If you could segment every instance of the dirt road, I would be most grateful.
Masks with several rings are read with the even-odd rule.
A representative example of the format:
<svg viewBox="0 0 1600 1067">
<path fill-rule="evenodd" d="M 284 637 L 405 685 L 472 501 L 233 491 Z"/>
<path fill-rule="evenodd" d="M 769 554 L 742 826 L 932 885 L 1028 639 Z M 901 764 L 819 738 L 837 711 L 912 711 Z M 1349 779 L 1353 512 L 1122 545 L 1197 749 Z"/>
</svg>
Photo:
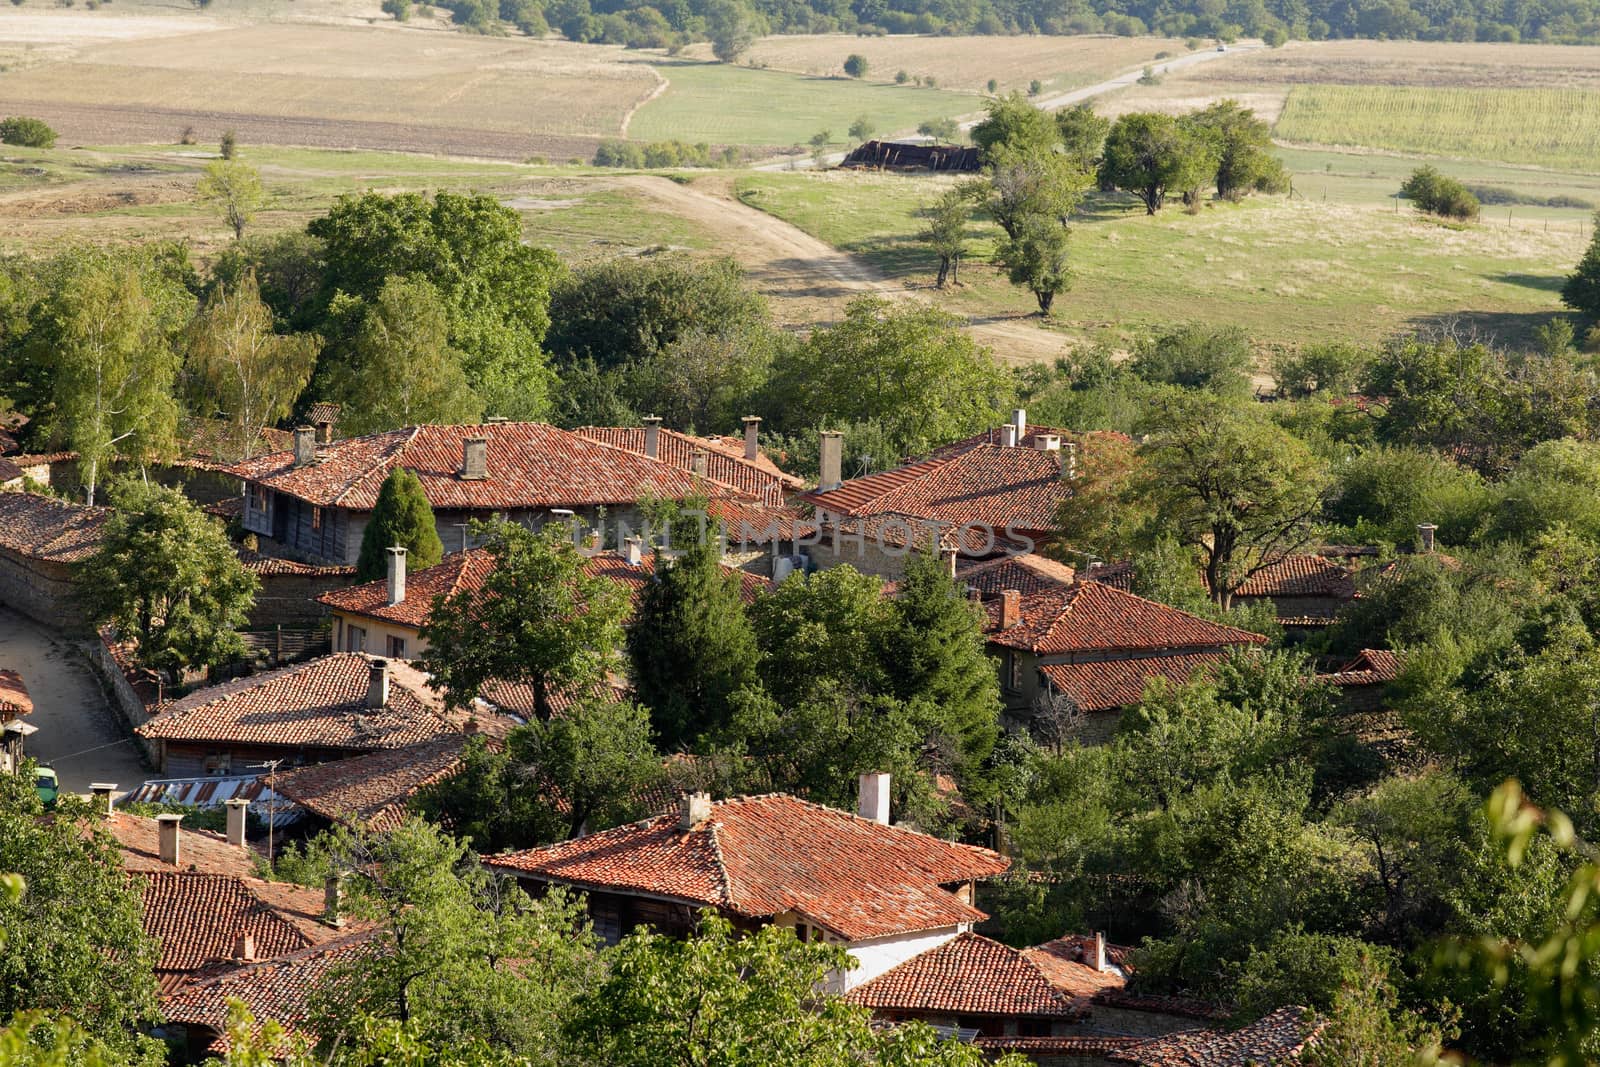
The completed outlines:
<svg viewBox="0 0 1600 1067">
<path fill-rule="evenodd" d="M 845 302 L 865 292 L 889 298 L 924 301 L 922 295 L 879 273 L 870 265 L 777 218 L 737 201 L 727 189 L 703 180 L 689 186 L 656 176 L 636 175 L 616 180 L 708 232 L 724 236 L 724 243 L 746 269 L 756 287 L 773 299 L 784 324 L 799 327 L 838 316 Z M 1037 362 L 1054 358 L 1065 350 L 1066 340 L 1023 319 L 995 318 L 968 324 L 971 335 L 1007 362 Z"/>
</svg>

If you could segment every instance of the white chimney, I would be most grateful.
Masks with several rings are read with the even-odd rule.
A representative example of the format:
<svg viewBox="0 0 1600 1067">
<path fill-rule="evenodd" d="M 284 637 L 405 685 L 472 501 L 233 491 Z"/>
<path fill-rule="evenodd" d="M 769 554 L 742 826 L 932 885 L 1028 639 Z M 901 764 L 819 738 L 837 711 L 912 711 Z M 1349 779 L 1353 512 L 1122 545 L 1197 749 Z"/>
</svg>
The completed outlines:
<svg viewBox="0 0 1600 1067">
<path fill-rule="evenodd" d="M 819 452 L 819 490 L 826 491 L 838 488 L 842 483 L 842 433 L 837 431 L 822 431 L 820 435 Z"/>
<path fill-rule="evenodd" d="M 681 795 L 679 807 L 679 829 L 686 831 L 693 830 L 707 820 L 711 813 L 711 801 L 710 794 L 705 792 L 694 792 Z"/>
<path fill-rule="evenodd" d="M 1022 444 L 1027 435 L 1027 413 L 1025 408 L 1016 408 L 1012 414 L 1012 424 L 1015 428 L 1018 444 Z"/>
<path fill-rule="evenodd" d="M 181 858 L 179 836 L 179 825 L 183 816 L 170 813 L 156 816 L 158 827 L 159 857 L 162 863 L 175 867 L 179 865 Z"/>
<path fill-rule="evenodd" d="M 890 824 L 890 798 L 891 776 L 888 772 L 870 772 L 860 774 L 858 778 L 858 816 L 886 825 Z"/>
<path fill-rule="evenodd" d="M 644 455 L 649 458 L 658 459 L 660 455 L 660 430 L 662 422 L 661 417 L 652 415 L 641 418 L 644 429 Z"/>
<path fill-rule="evenodd" d="M 387 549 L 387 575 L 386 584 L 387 602 L 389 606 L 398 605 L 406 599 L 407 560 L 407 549 L 397 545 Z"/>
<path fill-rule="evenodd" d="M 324 881 L 324 890 L 325 896 L 323 921 L 328 925 L 335 927 L 344 926 L 344 919 L 342 914 L 343 892 L 343 877 L 341 873 L 335 872 L 328 875 Z"/>
<path fill-rule="evenodd" d="M 1000 427 L 1000 442 L 1003 447 L 1015 447 L 1018 443 L 1018 437 L 1015 425 L 1007 422 Z"/>
<path fill-rule="evenodd" d="M 234 797 L 224 801 L 226 809 L 226 835 L 228 843 L 233 846 L 243 848 L 246 843 L 246 816 L 250 801 L 239 797 Z"/>
<path fill-rule="evenodd" d="M 244 962 L 252 962 L 256 960 L 256 949 L 254 935 L 246 930 L 240 934 L 235 943 L 234 950 L 234 959 Z"/>
<path fill-rule="evenodd" d="M 1093 964 L 1096 971 L 1103 972 L 1108 971 L 1108 966 L 1105 937 L 1103 932 L 1096 931 L 1095 936 L 1094 955 Z"/>
<path fill-rule="evenodd" d="M 96 782 L 89 785 L 94 808 L 103 812 L 108 816 L 114 813 L 114 797 L 117 787 L 115 783 Z"/>
<path fill-rule="evenodd" d="M 293 466 L 298 468 L 315 463 L 316 430 L 309 426 L 299 426 L 293 432 Z"/>
<path fill-rule="evenodd" d="M 635 534 L 624 539 L 622 556 L 625 562 L 630 566 L 636 567 L 642 565 L 643 551 L 643 539 Z"/>
<path fill-rule="evenodd" d="M 749 461 L 756 461 L 759 457 L 759 429 L 762 421 L 759 416 L 747 415 L 742 420 L 744 431 L 744 458 Z"/>
<path fill-rule="evenodd" d="M 1430 523 L 1422 523 L 1417 526 L 1422 552 L 1431 554 L 1435 549 L 1435 537 L 1437 526 Z"/>
<path fill-rule="evenodd" d="M 1076 480 L 1077 472 L 1078 446 L 1076 442 L 1067 441 L 1062 445 L 1061 465 L 1063 477 L 1068 480 Z"/>
<path fill-rule="evenodd" d="M 1060 435 L 1054 434 L 1038 434 L 1035 438 L 1035 447 L 1040 451 L 1060 451 L 1062 443 Z"/>
<path fill-rule="evenodd" d="M 383 659 L 373 659 L 369 665 L 369 683 L 366 703 L 367 709 L 376 710 L 385 707 L 388 701 L 390 680 L 387 661 Z"/>
<path fill-rule="evenodd" d="M 463 445 L 463 462 L 461 476 L 462 480 L 484 480 L 488 479 L 487 460 L 487 438 L 482 436 L 464 438 Z"/>
<path fill-rule="evenodd" d="M 946 574 L 952 579 L 956 577 L 959 552 L 955 547 L 940 546 L 939 551 L 942 567 Z"/>
<path fill-rule="evenodd" d="M 695 477 L 703 479 L 708 478 L 708 453 L 703 449 L 696 449 L 691 454 L 691 470 Z"/>
</svg>

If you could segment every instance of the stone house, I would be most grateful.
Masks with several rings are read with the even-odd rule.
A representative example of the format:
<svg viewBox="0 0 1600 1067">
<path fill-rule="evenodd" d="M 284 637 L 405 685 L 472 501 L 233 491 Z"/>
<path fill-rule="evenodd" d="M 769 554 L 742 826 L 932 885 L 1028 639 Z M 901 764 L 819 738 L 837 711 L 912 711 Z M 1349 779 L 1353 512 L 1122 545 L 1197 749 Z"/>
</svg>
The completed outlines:
<svg viewBox="0 0 1600 1067">
<path fill-rule="evenodd" d="M 38 494 L 0 492 L 0 603 L 49 626 L 80 630 L 88 626 L 75 595 L 75 569 L 97 551 L 110 510 L 81 506 Z"/>
</svg>

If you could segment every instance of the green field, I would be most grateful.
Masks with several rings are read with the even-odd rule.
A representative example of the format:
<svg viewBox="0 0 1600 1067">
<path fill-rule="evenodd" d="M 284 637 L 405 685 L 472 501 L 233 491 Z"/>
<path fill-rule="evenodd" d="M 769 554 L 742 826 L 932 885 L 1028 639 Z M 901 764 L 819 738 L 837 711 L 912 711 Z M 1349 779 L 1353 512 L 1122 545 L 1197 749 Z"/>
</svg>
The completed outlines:
<svg viewBox="0 0 1600 1067">
<path fill-rule="evenodd" d="M 1274 131 L 1277 138 L 1298 143 L 1354 146 L 1459 158 L 1530 164 L 1591 172 L 1600 169 L 1600 92 L 1560 89 L 1421 88 L 1386 86 L 1306 85 L 1292 89 Z"/>
<path fill-rule="evenodd" d="M 1533 224 L 1455 229 L 1369 205 L 1277 198 L 1210 207 L 1195 216 L 1172 209 L 1152 218 L 1119 197 L 1100 197 L 1087 205 L 1071 239 L 1075 285 L 1057 300 L 1055 317 L 1064 331 L 1086 336 L 1195 321 L 1240 325 L 1264 347 L 1336 339 L 1374 341 L 1407 329 L 1450 323 L 1475 326 L 1514 344 L 1560 309 L 1557 289 L 1582 250 L 1587 233 Z M 930 282 L 934 263 L 918 236 L 923 224 L 916 212 L 943 188 L 943 179 L 836 172 L 828 175 L 766 174 L 743 177 L 737 186 L 741 199 L 869 261 L 890 276 L 920 286 Z M 946 308 L 971 317 L 1031 311 L 1032 297 L 1007 285 L 987 261 L 999 230 L 984 218 L 969 227 L 972 242 L 960 289 L 937 297 Z"/>
<path fill-rule="evenodd" d="M 923 87 L 890 85 L 845 78 L 819 77 L 711 63 L 663 61 L 652 64 L 671 85 L 663 95 L 639 108 L 627 129 L 630 139 L 645 141 L 674 139 L 694 143 L 788 146 L 806 143 L 817 131 L 829 130 L 835 144 L 844 144 L 849 125 L 862 115 L 869 117 L 880 134 L 913 130 L 921 121 L 978 111 L 982 102 L 976 95 Z"/>
</svg>

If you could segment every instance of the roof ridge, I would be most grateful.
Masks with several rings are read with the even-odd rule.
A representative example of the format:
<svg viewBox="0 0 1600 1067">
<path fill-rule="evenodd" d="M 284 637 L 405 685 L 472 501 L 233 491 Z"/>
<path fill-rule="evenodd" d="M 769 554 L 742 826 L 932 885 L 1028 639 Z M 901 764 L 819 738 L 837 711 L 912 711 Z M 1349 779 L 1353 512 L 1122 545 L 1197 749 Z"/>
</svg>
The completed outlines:
<svg viewBox="0 0 1600 1067">
<path fill-rule="evenodd" d="M 734 894 L 734 882 L 721 846 L 717 823 L 713 820 L 708 820 L 707 830 L 721 887 L 723 905 L 737 910 Z"/>
<path fill-rule="evenodd" d="M 374 940 L 383 928 L 375 926 L 342 936 L 263 959 L 244 962 L 219 973 L 196 979 L 186 984 L 181 992 L 188 993 L 220 984 L 264 967 L 280 965 L 340 950 L 367 941 Z"/>
<path fill-rule="evenodd" d="M 856 822 L 868 824 L 872 826 L 935 841 L 945 845 L 983 852 L 994 852 L 994 850 L 937 837 L 924 831 L 890 823 L 884 823 L 862 816 L 858 813 L 808 800 L 789 793 L 775 791 L 770 793 L 736 796 L 713 802 L 713 808 L 721 805 L 773 799 L 782 799 Z"/>
<path fill-rule="evenodd" d="M 658 464 L 680 474 L 686 474 L 693 478 L 718 487 L 729 492 L 736 497 L 748 499 L 758 499 L 737 486 L 706 475 L 698 475 L 664 459 L 649 456 L 641 451 L 637 451 L 597 438 L 590 437 L 573 431 L 560 431 L 581 438 L 588 443 Z"/>
<path fill-rule="evenodd" d="M 392 451 L 387 452 L 384 456 L 380 467 L 369 468 L 351 481 L 331 499 L 330 506 L 340 506 L 345 498 L 381 467 L 385 480 L 391 467 L 391 461 L 415 440 L 425 424 L 417 424 L 410 427 L 402 427 L 394 430 L 380 431 L 345 439 L 331 443 L 335 446 L 341 446 L 352 442 L 394 435 L 407 434 Z"/>
</svg>

